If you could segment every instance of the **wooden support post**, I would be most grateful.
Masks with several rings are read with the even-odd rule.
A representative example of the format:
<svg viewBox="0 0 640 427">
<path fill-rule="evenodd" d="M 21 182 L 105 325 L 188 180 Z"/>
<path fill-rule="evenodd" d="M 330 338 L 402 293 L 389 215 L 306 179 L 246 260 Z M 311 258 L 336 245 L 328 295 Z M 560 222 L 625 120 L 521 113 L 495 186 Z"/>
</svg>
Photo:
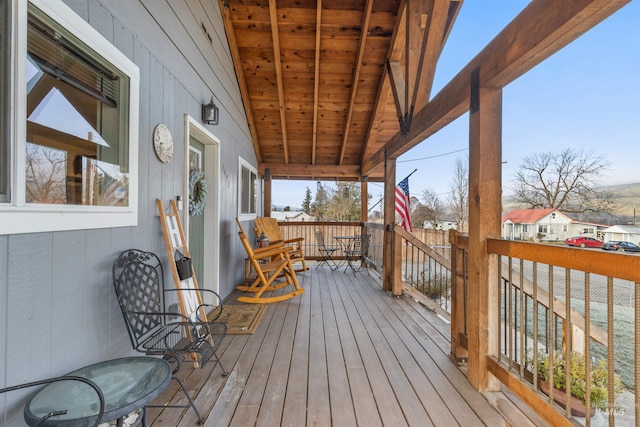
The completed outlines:
<svg viewBox="0 0 640 427">
<path fill-rule="evenodd" d="M 385 166 L 384 171 L 385 175 L 384 194 L 384 236 L 383 259 L 383 289 L 390 292 L 393 288 L 393 278 L 395 274 L 393 266 L 394 264 L 393 259 L 395 255 L 393 249 L 393 226 L 395 223 L 395 192 L 396 158 L 385 159 Z"/>
<path fill-rule="evenodd" d="M 451 294 L 452 305 L 451 314 L 451 357 L 454 362 L 467 357 L 467 351 L 462 345 L 460 337 L 465 335 L 464 324 L 465 313 L 464 276 L 465 274 L 463 258 L 463 250 L 459 246 L 458 238 L 459 234 L 456 230 L 452 229 L 449 232 L 449 243 L 451 246 L 451 281 L 452 279 Z"/>
<path fill-rule="evenodd" d="M 264 180 L 263 179 L 264 185 L 264 204 L 263 211 L 264 209 L 263 217 L 271 217 L 272 193 L 272 182 L 270 174 L 270 169 L 267 168 L 265 171 Z"/>
<path fill-rule="evenodd" d="M 483 88 L 478 78 L 479 70 L 472 72 L 471 85 L 470 132 L 469 167 L 469 202 L 468 313 L 468 378 L 472 385 L 480 391 L 499 391 L 500 383 L 489 371 L 487 365 L 487 356 L 497 356 L 499 351 L 499 340 L 500 322 L 498 310 L 499 302 L 498 257 L 487 253 L 487 238 L 500 238 L 501 226 L 501 154 L 502 90 L 493 88 Z"/>
<path fill-rule="evenodd" d="M 401 228 L 393 223 L 390 227 L 393 232 L 392 235 L 392 248 L 393 246 L 392 255 L 392 296 L 401 296 L 403 292 L 402 277 L 402 246 L 403 238 L 399 234 L 395 232 L 394 228 Z"/>
<path fill-rule="evenodd" d="M 368 220 L 368 181 L 362 178 L 361 183 L 361 222 L 366 223 Z"/>
</svg>

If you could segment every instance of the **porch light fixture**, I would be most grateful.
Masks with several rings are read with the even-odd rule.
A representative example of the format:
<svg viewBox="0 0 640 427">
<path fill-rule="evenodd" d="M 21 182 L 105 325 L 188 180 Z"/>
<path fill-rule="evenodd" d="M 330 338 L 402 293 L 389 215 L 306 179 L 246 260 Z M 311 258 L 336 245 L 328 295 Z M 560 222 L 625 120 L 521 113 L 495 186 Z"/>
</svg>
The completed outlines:
<svg viewBox="0 0 640 427">
<path fill-rule="evenodd" d="M 205 124 L 212 125 L 217 125 L 218 123 L 219 112 L 218 107 L 214 104 L 212 96 L 210 103 L 202 105 L 202 120 Z"/>
</svg>

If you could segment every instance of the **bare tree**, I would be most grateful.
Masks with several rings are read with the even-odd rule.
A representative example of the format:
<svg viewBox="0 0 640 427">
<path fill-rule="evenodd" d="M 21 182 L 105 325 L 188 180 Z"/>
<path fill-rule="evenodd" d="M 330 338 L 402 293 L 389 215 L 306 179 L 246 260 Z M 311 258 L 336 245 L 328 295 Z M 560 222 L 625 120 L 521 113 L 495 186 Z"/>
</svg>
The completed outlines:
<svg viewBox="0 0 640 427">
<path fill-rule="evenodd" d="M 606 157 L 589 152 L 568 148 L 558 153 L 546 152 L 534 154 L 524 158 L 516 177 L 512 190 L 516 201 L 528 208 L 555 208 L 571 213 L 605 212 L 613 207 L 613 195 L 608 192 L 598 190 L 598 180 L 609 165 Z"/>
<path fill-rule="evenodd" d="M 422 191 L 422 203 L 432 214 L 432 220 L 435 220 L 442 216 L 442 212 L 443 208 L 442 203 L 433 188 L 428 188 Z"/>
<path fill-rule="evenodd" d="M 62 204 L 66 203 L 66 153 L 60 150 L 35 144 L 27 144 L 26 157 L 26 192 L 27 202 L 34 203 Z"/>
<path fill-rule="evenodd" d="M 443 205 L 438 196 L 432 188 L 428 188 L 422 191 L 421 198 L 421 205 L 424 209 L 424 220 L 433 222 L 442 217 L 443 211 Z"/>
<path fill-rule="evenodd" d="M 449 203 L 454 213 L 458 226 L 458 231 L 465 231 L 468 214 L 468 161 L 465 162 L 462 158 L 457 158 L 453 180 L 450 185 L 450 191 L 448 198 Z"/>
</svg>

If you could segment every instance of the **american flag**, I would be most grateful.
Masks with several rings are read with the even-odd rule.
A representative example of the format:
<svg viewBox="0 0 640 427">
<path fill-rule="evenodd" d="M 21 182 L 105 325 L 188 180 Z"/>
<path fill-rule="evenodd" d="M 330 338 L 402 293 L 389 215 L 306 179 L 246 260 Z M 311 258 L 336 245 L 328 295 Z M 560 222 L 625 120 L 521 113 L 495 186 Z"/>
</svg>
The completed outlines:
<svg viewBox="0 0 640 427">
<path fill-rule="evenodd" d="M 412 227 L 410 213 L 410 199 L 408 181 L 408 177 L 400 182 L 396 187 L 395 192 L 395 208 L 396 212 L 400 215 L 401 219 L 401 226 L 406 230 L 410 232 L 412 231 Z"/>
</svg>

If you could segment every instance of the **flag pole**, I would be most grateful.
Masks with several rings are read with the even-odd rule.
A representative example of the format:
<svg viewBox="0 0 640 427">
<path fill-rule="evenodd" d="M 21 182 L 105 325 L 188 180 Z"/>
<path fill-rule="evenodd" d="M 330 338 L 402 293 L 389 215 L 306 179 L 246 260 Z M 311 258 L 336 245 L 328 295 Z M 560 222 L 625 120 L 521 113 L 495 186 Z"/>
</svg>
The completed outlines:
<svg viewBox="0 0 640 427">
<path fill-rule="evenodd" d="M 402 180 L 400 180 L 400 182 L 406 179 L 407 179 L 417 171 L 417 168 L 415 169 L 408 175 Z"/>
<path fill-rule="evenodd" d="M 383 200 L 384 200 L 384 196 L 383 198 L 379 199 L 377 203 L 372 206 L 372 207 L 368 209 L 368 213 L 369 212 Z M 405 177 L 405 179 L 407 179 L 417 171 L 417 168 L 410 173 L 410 174 Z M 400 183 L 402 181 L 401 179 Z"/>
</svg>

